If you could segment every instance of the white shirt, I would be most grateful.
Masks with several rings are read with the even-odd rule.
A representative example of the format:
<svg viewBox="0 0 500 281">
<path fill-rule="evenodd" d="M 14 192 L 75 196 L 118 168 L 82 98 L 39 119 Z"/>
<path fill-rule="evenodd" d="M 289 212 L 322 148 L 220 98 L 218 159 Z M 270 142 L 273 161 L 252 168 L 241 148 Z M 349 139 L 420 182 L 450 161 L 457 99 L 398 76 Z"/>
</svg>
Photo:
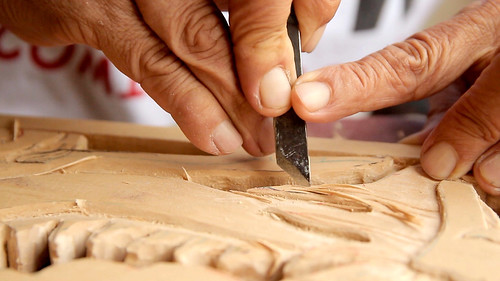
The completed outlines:
<svg viewBox="0 0 500 281">
<path fill-rule="evenodd" d="M 343 0 L 340 4 L 335 16 L 326 28 L 324 34 L 314 52 L 307 54 L 303 54 L 303 67 L 305 72 L 317 69 L 325 66 L 358 60 L 367 55 L 383 48 L 390 44 L 401 41 L 416 32 L 420 30 L 428 18 L 441 1 L 435 0 Z M 356 24 L 359 18 L 367 17 L 366 13 L 376 13 L 376 11 L 364 11 L 360 12 L 360 6 L 363 1 L 366 3 L 372 3 L 381 2 L 381 9 L 378 17 L 371 16 L 376 19 L 372 28 L 368 28 L 356 30 Z M 408 3 L 407 8 L 404 3 Z"/>
</svg>

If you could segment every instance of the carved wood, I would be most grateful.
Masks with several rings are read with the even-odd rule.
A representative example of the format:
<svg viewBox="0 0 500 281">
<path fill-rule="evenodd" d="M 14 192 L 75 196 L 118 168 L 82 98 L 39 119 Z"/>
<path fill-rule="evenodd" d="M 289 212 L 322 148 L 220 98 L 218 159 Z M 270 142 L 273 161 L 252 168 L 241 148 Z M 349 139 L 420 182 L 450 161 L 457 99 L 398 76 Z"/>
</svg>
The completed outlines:
<svg viewBox="0 0 500 281">
<path fill-rule="evenodd" d="M 108 279 L 121 280 L 166 280 L 339 280 L 497 280 L 500 275 L 500 220 L 497 214 L 479 198 L 470 176 L 458 181 L 437 182 L 425 176 L 418 165 L 419 148 L 415 146 L 310 138 L 313 183 L 311 187 L 294 186 L 289 178 L 274 162 L 274 157 L 253 158 L 242 152 L 222 157 L 206 156 L 191 146 L 177 130 L 106 122 L 80 121 L 3 116 L 0 120 L 0 244 L 0 280 L 66 280 L 69 273 L 74 280 Z M 493 208 L 498 199 L 482 196 Z M 34 272 L 27 275 L 18 272 Z"/>
</svg>

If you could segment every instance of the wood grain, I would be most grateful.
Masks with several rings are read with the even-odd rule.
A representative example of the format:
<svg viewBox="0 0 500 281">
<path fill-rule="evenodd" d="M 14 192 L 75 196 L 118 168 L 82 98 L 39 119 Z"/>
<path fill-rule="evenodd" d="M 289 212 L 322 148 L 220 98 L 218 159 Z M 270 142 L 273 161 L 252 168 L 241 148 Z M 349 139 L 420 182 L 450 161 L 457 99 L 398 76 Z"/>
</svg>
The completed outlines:
<svg viewBox="0 0 500 281">
<path fill-rule="evenodd" d="M 139 276 L 153 281 L 160 275 L 182 280 L 218 278 L 232 280 L 426 280 L 494 280 L 500 273 L 497 262 L 500 255 L 500 218 L 479 198 L 469 177 L 455 182 L 438 182 L 427 177 L 418 165 L 419 147 L 393 144 L 324 139 L 310 139 L 313 187 L 293 186 L 289 177 L 275 165 L 274 157 L 252 158 L 241 151 L 231 156 L 215 157 L 183 150 L 180 154 L 145 151 L 130 139 L 157 140 L 168 147 L 170 138 L 155 129 L 107 123 L 100 127 L 98 123 L 63 120 L 26 119 L 8 116 L 0 118 L 0 192 L 0 259 L 0 280 L 66 280 L 68 271 L 82 272 L 75 280 L 102 279 L 127 280 Z M 106 145 L 113 147 L 115 141 L 129 144 L 115 150 L 91 148 L 92 135 L 113 136 Z M 181 141 L 178 131 L 173 133 L 173 143 Z M 24 275 L 12 270 L 36 273 Z M 182 147 L 190 146 L 183 140 Z"/>
</svg>

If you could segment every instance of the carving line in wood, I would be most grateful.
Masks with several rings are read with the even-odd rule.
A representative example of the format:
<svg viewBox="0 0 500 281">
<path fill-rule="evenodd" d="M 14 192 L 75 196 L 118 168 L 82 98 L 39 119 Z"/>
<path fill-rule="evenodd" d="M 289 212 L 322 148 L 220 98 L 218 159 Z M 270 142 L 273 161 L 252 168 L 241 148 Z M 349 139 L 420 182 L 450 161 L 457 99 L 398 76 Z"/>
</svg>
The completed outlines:
<svg viewBox="0 0 500 281">
<path fill-rule="evenodd" d="M 287 176 L 275 164 L 271 157 L 256 159 L 241 154 L 225 157 L 118 152 L 89 151 L 85 135 L 26 129 L 19 123 L 0 129 L 0 245 L 0 280 L 64 280 L 69 272 L 82 272 L 75 277 L 83 280 L 103 278 L 103 273 L 122 281 L 140 277 L 152 280 L 158 276 L 168 276 L 180 280 L 365 280 L 475 280 L 495 280 L 500 273 L 497 262 L 500 258 L 500 221 L 497 215 L 479 199 L 471 184 L 456 182 L 437 182 L 427 178 L 402 146 L 394 145 L 394 155 L 390 154 L 391 146 L 372 144 L 376 151 L 372 154 L 356 149 L 360 144 L 344 141 L 346 151 L 328 151 L 326 146 L 317 146 L 316 154 L 311 159 L 315 185 L 309 188 L 290 186 Z M 19 274 L 11 269 L 27 272 L 39 271 L 31 275 Z M 121 262 L 134 267 L 122 267 Z"/>
</svg>

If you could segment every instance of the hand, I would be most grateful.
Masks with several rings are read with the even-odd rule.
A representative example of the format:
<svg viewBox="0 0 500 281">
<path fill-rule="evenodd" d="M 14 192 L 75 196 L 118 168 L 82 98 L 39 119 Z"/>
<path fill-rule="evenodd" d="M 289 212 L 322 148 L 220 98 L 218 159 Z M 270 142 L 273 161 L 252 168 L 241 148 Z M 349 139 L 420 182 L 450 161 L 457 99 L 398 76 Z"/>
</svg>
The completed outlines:
<svg viewBox="0 0 500 281">
<path fill-rule="evenodd" d="M 293 50 L 287 33 L 286 24 L 290 11 L 291 0 L 270 1 L 266 0 L 234 0 L 229 2 L 230 27 L 237 69 L 243 91 L 252 107 L 263 115 L 273 117 L 281 115 L 289 110 L 291 106 L 291 88 L 290 83 L 295 81 L 297 77 L 293 57 Z M 293 4 L 298 20 L 301 33 L 301 39 L 303 51 L 310 52 L 315 48 L 325 29 L 326 25 L 332 18 L 340 4 L 340 0 L 294 0 Z"/>
<path fill-rule="evenodd" d="M 242 145 L 251 154 L 258 156 L 274 152 L 272 120 L 258 113 L 264 113 L 268 116 L 277 115 L 290 106 L 290 88 L 288 80 L 282 82 L 288 86 L 288 93 L 277 92 L 273 101 L 287 95 L 286 104 L 281 105 L 278 112 L 261 110 L 254 89 L 258 88 L 260 75 L 272 66 L 279 66 L 286 71 L 293 68 L 291 47 L 286 34 L 286 20 L 290 10 L 291 0 L 269 1 L 218 0 L 216 4 L 210 0 L 162 0 L 158 1 L 140 0 L 96 0 L 86 1 L 20 0 L 14 1 L 0 0 L 0 23 L 28 42 L 41 45 L 86 44 L 102 50 L 118 69 L 134 80 L 140 83 L 144 90 L 162 107 L 171 114 L 185 134 L 197 147 L 212 154 L 225 154 L 233 152 Z M 301 0 L 295 3 L 297 15 L 301 21 L 305 46 L 311 49 L 316 39 L 314 31 L 324 24 L 332 17 L 336 7 L 327 0 Z M 239 75 L 251 103 L 259 112 L 255 111 L 245 99 L 237 78 L 231 43 L 227 25 L 216 5 L 229 7 L 231 14 L 232 29 Z M 264 84 L 260 88 L 269 90 Z"/>
<path fill-rule="evenodd" d="M 395 44 L 368 56 L 356 62 L 328 67 L 302 76 L 297 80 L 292 90 L 292 103 L 295 110 L 304 120 L 318 122 L 328 122 L 361 111 L 369 111 L 413 100 L 418 100 L 440 92 L 436 98 L 443 103 L 438 108 L 434 102 L 433 113 L 445 111 L 447 105 L 452 105 L 444 115 L 435 114 L 426 131 L 411 139 L 423 142 L 421 160 L 422 167 L 432 177 L 438 179 L 459 178 L 473 168 L 474 176 L 481 187 L 487 192 L 493 195 L 500 195 L 500 11 L 500 0 L 490 0 L 474 2 L 452 19 L 416 34 L 403 42 Z"/>
</svg>

